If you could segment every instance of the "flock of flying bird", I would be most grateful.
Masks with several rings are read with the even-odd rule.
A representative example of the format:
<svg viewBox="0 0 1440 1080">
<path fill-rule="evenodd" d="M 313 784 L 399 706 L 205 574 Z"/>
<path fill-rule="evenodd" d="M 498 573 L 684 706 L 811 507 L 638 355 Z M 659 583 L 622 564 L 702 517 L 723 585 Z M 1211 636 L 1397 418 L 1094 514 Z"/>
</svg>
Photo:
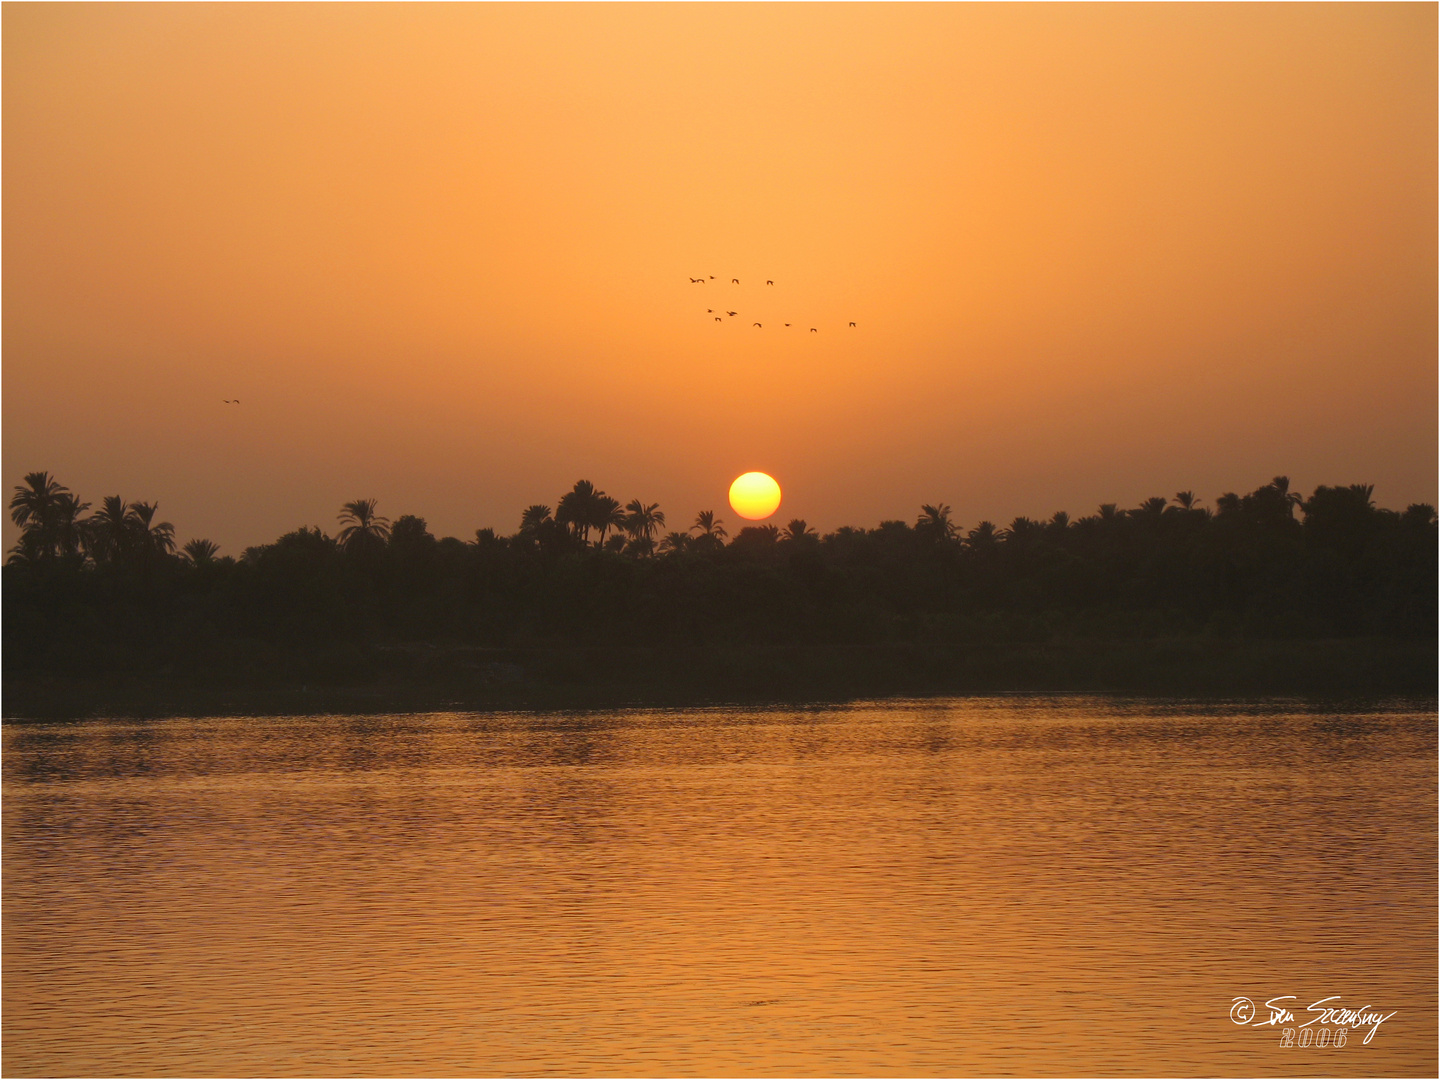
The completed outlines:
<svg viewBox="0 0 1440 1080">
<path fill-rule="evenodd" d="M 714 274 L 707 277 L 689 278 L 691 284 L 705 284 L 707 280 L 714 280 Z M 222 399 L 224 404 L 240 404 L 239 399 Z M 736 316 L 739 312 L 726 310 L 725 315 L 732 317 Z M 731 283 L 735 285 L 740 285 L 739 278 L 732 278 Z M 723 317 L 716 315 L 714 321 L 723 323 Z M 848 328 L 856 328 L 856 322 L 849 321 Z M 815 333 L 819 332 L 817 327 L 811 327 L 808 332 Z M 774 280 L 766 280 L 765 285 L 774 286 Z M 761 322 L 756 322 L 752 325 L 757 328 L 763 328 Z M 707 313 L 714 314 L 715 309 L 706 309 Z M 793 325 L 789 322 L 782 324 L 786 327 Z"/>
<path fill-rule="evenodd" d="M 709 280 L 714 280 L 714 274 L 707 277 L 689 277 L 690 284 L 704 284 Z M 725 315 L 733 317 L 739 313 L 734 311 L 725 311 Z M 715 315 L 714 321 L 723 323 L 723 318 L 719 315 Z M 736 285 L 740 284 L 739 278 L 732 278 L 731 284 Z M 856 322 L 852 321 L 848 323 L 848 328 L 856 328 Z M 810 327 L 809 332 L 814 333 L 819 332 L 817 327 Z M 774 286 L 774 280 L 766 280 L 765 285 Z M 757 328 L 763 328 L 761 322 L 756 322 L 752 325 Z M 707 313 L 714 314 L 715 309 L 706 309 Z M 789 322 L 782 324 L 786 327 L 793 325 Z"/>
</svg>

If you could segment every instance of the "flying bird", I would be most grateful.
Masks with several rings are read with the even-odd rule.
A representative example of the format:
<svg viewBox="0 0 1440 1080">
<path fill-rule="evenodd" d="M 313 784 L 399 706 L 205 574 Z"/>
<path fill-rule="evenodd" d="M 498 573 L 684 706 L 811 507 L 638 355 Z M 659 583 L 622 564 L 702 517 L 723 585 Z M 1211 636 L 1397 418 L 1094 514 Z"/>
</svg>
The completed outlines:
<svg viewBox="0 0 1440 1080">
<path fill-rule="evenodd" d="M 716 316 L 714 321 L 720 322 L 724 322 L 723 321 L 722 317 Z"/>
<path fill-rule="evenodd" d="M 701 278 L 690 278 L 690 283 L 705 283 L 705 279 Z"/>
<path fill-rule="evenodd" d="M 758 328 L 762 327 L 762 324 L 758 322 L 754 322 L 753 326 Z"/>
<path fill-rule="evenodd" d="M 765 285 L 773 286 L 774 283 L 773 280 L 767 280 Z"/>
<path fill-rule="evenodd" d="M 739 279 L 732 279 L 732 283 L 736 284 L 740 284 Z"/>
<path fill-rule="evenodd" d="M 728 310 L 727 315 L 732 316 L 732 317 L 738 314 L 737 312 L 733 311 L 729 311 Z"/>
<path fill-rule="evenodd" d="M 787 327 L 791 326 L 791 324 L 787 323 L 783 324 Z"/>
<path fill-rule="evenodd" d="M 849 323 L 849 327 L 853 328 L 856 327 L 856 323 L 852 321 L 852 322 Z"/>
<path fill-rule="evenodd" d="M 818 332 L 817 328 L 810 328 L 810 332 Z"/>
</svg>

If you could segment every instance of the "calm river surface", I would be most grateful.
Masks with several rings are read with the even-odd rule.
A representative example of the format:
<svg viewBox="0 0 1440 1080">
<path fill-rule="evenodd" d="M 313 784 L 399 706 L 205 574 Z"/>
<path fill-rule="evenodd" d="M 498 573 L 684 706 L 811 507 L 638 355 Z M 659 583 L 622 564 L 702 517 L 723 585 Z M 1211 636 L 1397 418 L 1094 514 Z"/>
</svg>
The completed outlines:
<svg viewBox="0 0 1440 1080">
<path fill-rule="evenodd" d="M 198 719 L 5 725 L 4 734 L 4 1070 L 6 1075 L 1196 1075 L 1436 1075 L 1436 720 L 1432 705 L 1338 706 L 1013 697 L 876 703 L 826 708 Z M 1339 995 L 1337 1004 L 1391 1015 L 1365 1045 L 1368 1027 L 1310 1021 L 1309 1004 Z M 1265 1001 L 1285 995 L 1296 1019 L 1268 1028 Z"/>
</svg>

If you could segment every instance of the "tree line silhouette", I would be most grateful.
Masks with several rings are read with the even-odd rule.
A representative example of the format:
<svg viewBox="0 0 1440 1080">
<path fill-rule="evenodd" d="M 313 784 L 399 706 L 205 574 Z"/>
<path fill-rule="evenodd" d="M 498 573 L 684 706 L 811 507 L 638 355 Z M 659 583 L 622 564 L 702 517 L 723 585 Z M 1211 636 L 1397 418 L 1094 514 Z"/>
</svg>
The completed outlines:
<svg viewBox="0 0 1440 1080">
<path fill-rule="evenodd" d="M 171 665 L 200 670 L 231 657 L 262 657 L 344 643 L 444 642 L 504 648 L 640 645 L 1044 641 L 1061 636 L 1116 639 L 1166 635 L 1215 635 L 1267 639 L 1356 637 L 1429 638 L 1436 633 L 1436 511 L 1425 503 L 1398 512 L 1376 507 L 1370 485 L 1320 486 L 1304 498 L 1281 476 L 1245 495 L 1225 493 L 1209 508 L 1187 490 L 1128 509 L 1105 503 L 1093 514 L 962 526 L 945 503 L 923 505 L 914 521 L 884 521 L 874 528 L 843 527 L 821 536 L 804 521 L 743 527 L 732 537 L 713 511 L 700 512 L 687 530 L 670 530 L 659 506 L 636 498 L 625 504 L 582 480 L 551 505 L 529 505 L 510 536 L 480 528 L 471 540 L 434 536 L 420 516 L 382 517 L 373 498 L 344 504 L 333 534 L 312 525 L 230 558 L 204 538 L 176 547 L 174 525 L 157 519 L 157 504 L 106 496 L 94 510 L 48 474 L 39 471 L 14 489 L 9 511 L 22 532 L 3 569 L 6 673 L 118 670 Z"/>
</svg>

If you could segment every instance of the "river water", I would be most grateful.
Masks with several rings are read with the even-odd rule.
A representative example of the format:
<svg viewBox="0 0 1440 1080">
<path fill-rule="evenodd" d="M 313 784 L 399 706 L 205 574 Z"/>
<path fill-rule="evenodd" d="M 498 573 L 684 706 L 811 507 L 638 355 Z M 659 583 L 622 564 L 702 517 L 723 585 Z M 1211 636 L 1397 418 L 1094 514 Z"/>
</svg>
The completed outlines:
<svg viewBox="0 0 1440 1080">
<path fill-rule="evenodd" d="M 4 730 L 4 1071 L 7 1076 L 76 1075 L 1436 1075 L 1436 719 L 1432 703 L 1350 705 L 1010 697 L 869 703 L 808 709 L 615 710 L 580 714 L 444 714 L 8 724 Z M 1370 1023 L 1308 1010 L 1323 1000 L 1389 1018 Z M 1268 1027 L 1266 1001 L 1283 997 L 1295 1019 Z"/>
</svg>

